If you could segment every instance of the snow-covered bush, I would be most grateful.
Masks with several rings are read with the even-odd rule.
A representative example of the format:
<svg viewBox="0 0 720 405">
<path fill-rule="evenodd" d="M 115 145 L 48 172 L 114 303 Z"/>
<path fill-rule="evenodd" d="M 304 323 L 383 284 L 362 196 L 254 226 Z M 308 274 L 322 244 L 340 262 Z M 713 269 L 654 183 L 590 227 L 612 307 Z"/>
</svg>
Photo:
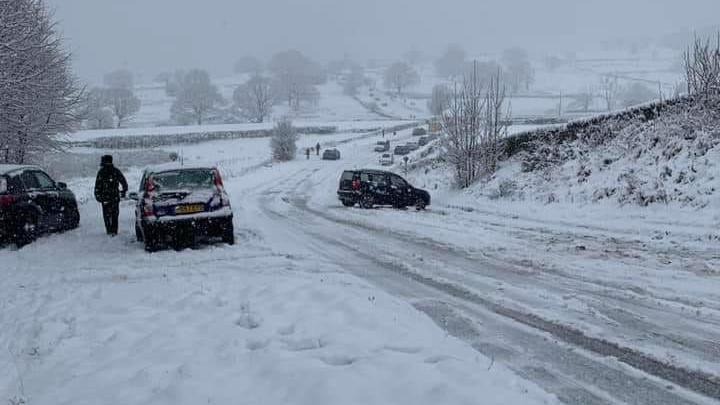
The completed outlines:
<svg viewBox="0 0 720 405">
<path fill-rule="evenodd" d="M 298 138 L 296 129 L 292 125 L 292 121 L 285 119 L 277 123 L 274 129 L 270 144 L 271 144 L 272 158 L 277 161 L 288 161 L 294 159 L 297 151 L 297 147 L 296 143 Z"/>
<path fill-rule="evenodd" d="M 522 150 L 503 164 L 504 169 L 481 187 L 489 197 L 504 197 L 499 191 L 501 183 L 510 179 L 517 183 L 517 191 L 503 198 L 516 198 L 527 196 L 542 202 L 585 202 L 614 201 L 618 203 L 645 206 L 653 204 L 676 203 L 698 207 L 720 203 L 720 97 L 683 98 L 662 105 L 639 108 L 582 123 L 572 124 L 562 130 L 554 129 L 535 132 L 531 141 L 524 140 L 514 147 Z"/>
</svg>

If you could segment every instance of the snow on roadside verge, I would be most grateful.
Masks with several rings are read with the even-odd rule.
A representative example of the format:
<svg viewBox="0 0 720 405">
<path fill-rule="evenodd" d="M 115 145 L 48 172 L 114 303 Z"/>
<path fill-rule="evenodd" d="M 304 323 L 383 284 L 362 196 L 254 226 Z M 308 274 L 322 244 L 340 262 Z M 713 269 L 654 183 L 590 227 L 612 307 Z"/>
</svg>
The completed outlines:
<svg viewBox="0 0 720 405">
<path fill-rule="evenodd" d="M 148 256 L 128 233 L 112 240 L 102 235 L 96 205 L 83 206 L 84 227 L 76 231 L 46 237 L 20 251 L 0 249 L 0 298 L 0 369 L 10 371 L 0 373 L 0 400 L 22 399 L 31 404 L 226 403 L 269 404 L 468 403 L 526 404 L 556 402 L 553 398 L 496 363 L 488 370 L 491 361 L 460 341 L 446 335 L 429 318 L 412 307 L 329 264 L 265 248 L 261 237 L 249 230 L 239 229 L 239 243 L 236 247 L 218 246 L 180 252 L 166 251 Z M 123 229 L 129 229 L 131 221 L 129 210 L 123 210 Z"/>
</svg>

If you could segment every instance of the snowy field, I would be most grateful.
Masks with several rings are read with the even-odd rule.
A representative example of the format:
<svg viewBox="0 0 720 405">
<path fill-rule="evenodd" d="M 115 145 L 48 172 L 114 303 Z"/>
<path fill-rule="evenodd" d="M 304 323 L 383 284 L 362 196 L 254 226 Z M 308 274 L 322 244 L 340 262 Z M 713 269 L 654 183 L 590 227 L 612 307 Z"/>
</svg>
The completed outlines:
<svg viewBox="0 0 720 405">
<path fill-rule="evenodd" d="M 333 82 L 323 86 L 319 108 L 296 119 L 295 125 L 339 127 L 334 135 L 301 135 L 297 160 L 272 164 L 267 138 L 226 140 L 143 150 L 115 151 L 134 191 L 145 163 L 178 151 L 188 164 L 207 163 L 219 166 L 232 202 L 237 243 L 147 254 L 133 235 L 133 205 L 123 202 L 119 237 L 105 237 L 99 207 L 92 199 L 92 159 L 108 151 L 83 147 L 70 150 L 80 158 L 67 181 L 81 203 L 81 228 L 45 237 L 22 249 L 0 247 L 0 401 L 16 404 L 227 404 L 550 404 L 706 404 L 720 399 L 720 256 L 718 250 L 718 212 L 681 206 L 623 207 L 613 204 L 543 203 L 492 199 L 480 186 L 461 193 L 450 186 L 444 169 L 425 165 L 405 175 L 414 184 L 433 194 L 428 211 L 344 208 L 335 197 L 339 176 L 347 168 L 380 168 L 372 148 L 383 137 L 368 130 L 407 122 L 385 119 L 348 96 Z M 577 56 L 577 77 L 538 71 L 538 89 L 549 98 L 533 98 L 526 114 L 552 111 L 554 91 L 573 92 L 611 71 L 663 81 L 668 57 L 632 59 Z M 160 111 L 169 106 L 161 88 L 146 87 L 141 98 L 149 100 L 131 129 L 79 132 L 72 140 L 92 140 L 100 137 L 269 128 L 272 124 L 243 124 L 194 127 L 156 127 L 167 117 Z M 423 98 L 394 99 L 379 90 L 372 99 L 386 116 L 423 118 Z M 342 160 L 306 159 L 301 151 L 316 144 L 340 149 Z M 425 68 L 417 92 L 430 91 L 434 82 L 432 70 Z M 392 146 L 416 139 L 407 129 L 389 137 Z M 219 80 L 224 95 L 242 77 Z M 417 164 L 431 145 L 409 156 Z M 399 158 L 389 170 L 404 174 Z M 515 126 L 511 132 L 535 127 Z"/>
</svg>

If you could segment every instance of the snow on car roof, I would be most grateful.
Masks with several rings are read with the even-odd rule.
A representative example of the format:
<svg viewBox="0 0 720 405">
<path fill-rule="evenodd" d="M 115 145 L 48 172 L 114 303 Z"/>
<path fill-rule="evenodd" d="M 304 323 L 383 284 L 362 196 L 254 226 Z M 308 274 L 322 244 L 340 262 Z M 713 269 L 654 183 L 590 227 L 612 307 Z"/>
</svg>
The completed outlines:
<svg viewBox="0 0 720 405">
<path fill-rule="evenodd" d="M 162 164 L 149 166 L 145 168 L 145 171 L 149 173 L 156 173 L 169 171 L 180 170 L 191 170 L 206 169 L 208 170 L 217 168 L 216 166 L 211 164 L 182 164 L 178 162 L 173 162 Z"/>
<path fill-rule="evenodd" d="M 5 174 L 16 170 L 30 168 L 37 168 L 37 166 L 31 165 L 24 165 L 4 164 L 0 164 L 0 174 Z"/>
</svg>

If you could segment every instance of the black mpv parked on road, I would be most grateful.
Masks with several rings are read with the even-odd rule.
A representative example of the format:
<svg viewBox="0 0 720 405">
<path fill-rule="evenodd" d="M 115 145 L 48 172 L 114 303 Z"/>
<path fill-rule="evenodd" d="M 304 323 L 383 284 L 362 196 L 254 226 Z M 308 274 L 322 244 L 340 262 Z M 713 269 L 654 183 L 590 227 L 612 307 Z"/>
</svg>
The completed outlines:
<svg viewBox="0 0 720 405">
<path fill-rule="evenodd" d="M 430 195 L 427 191 L 413 187 L 408 182 L 398 175 L 391 172 L 366 169 L 348 170 L 343 172 L 339 182 L 338 196 L 343 205 L 349 207 L 359 204 L 363 208 L 371 208 L 376 205 L 390 205 L 396 208 L 402 208 L 413 206 L 420 210 L 430 205 Z"/>
</svg>

